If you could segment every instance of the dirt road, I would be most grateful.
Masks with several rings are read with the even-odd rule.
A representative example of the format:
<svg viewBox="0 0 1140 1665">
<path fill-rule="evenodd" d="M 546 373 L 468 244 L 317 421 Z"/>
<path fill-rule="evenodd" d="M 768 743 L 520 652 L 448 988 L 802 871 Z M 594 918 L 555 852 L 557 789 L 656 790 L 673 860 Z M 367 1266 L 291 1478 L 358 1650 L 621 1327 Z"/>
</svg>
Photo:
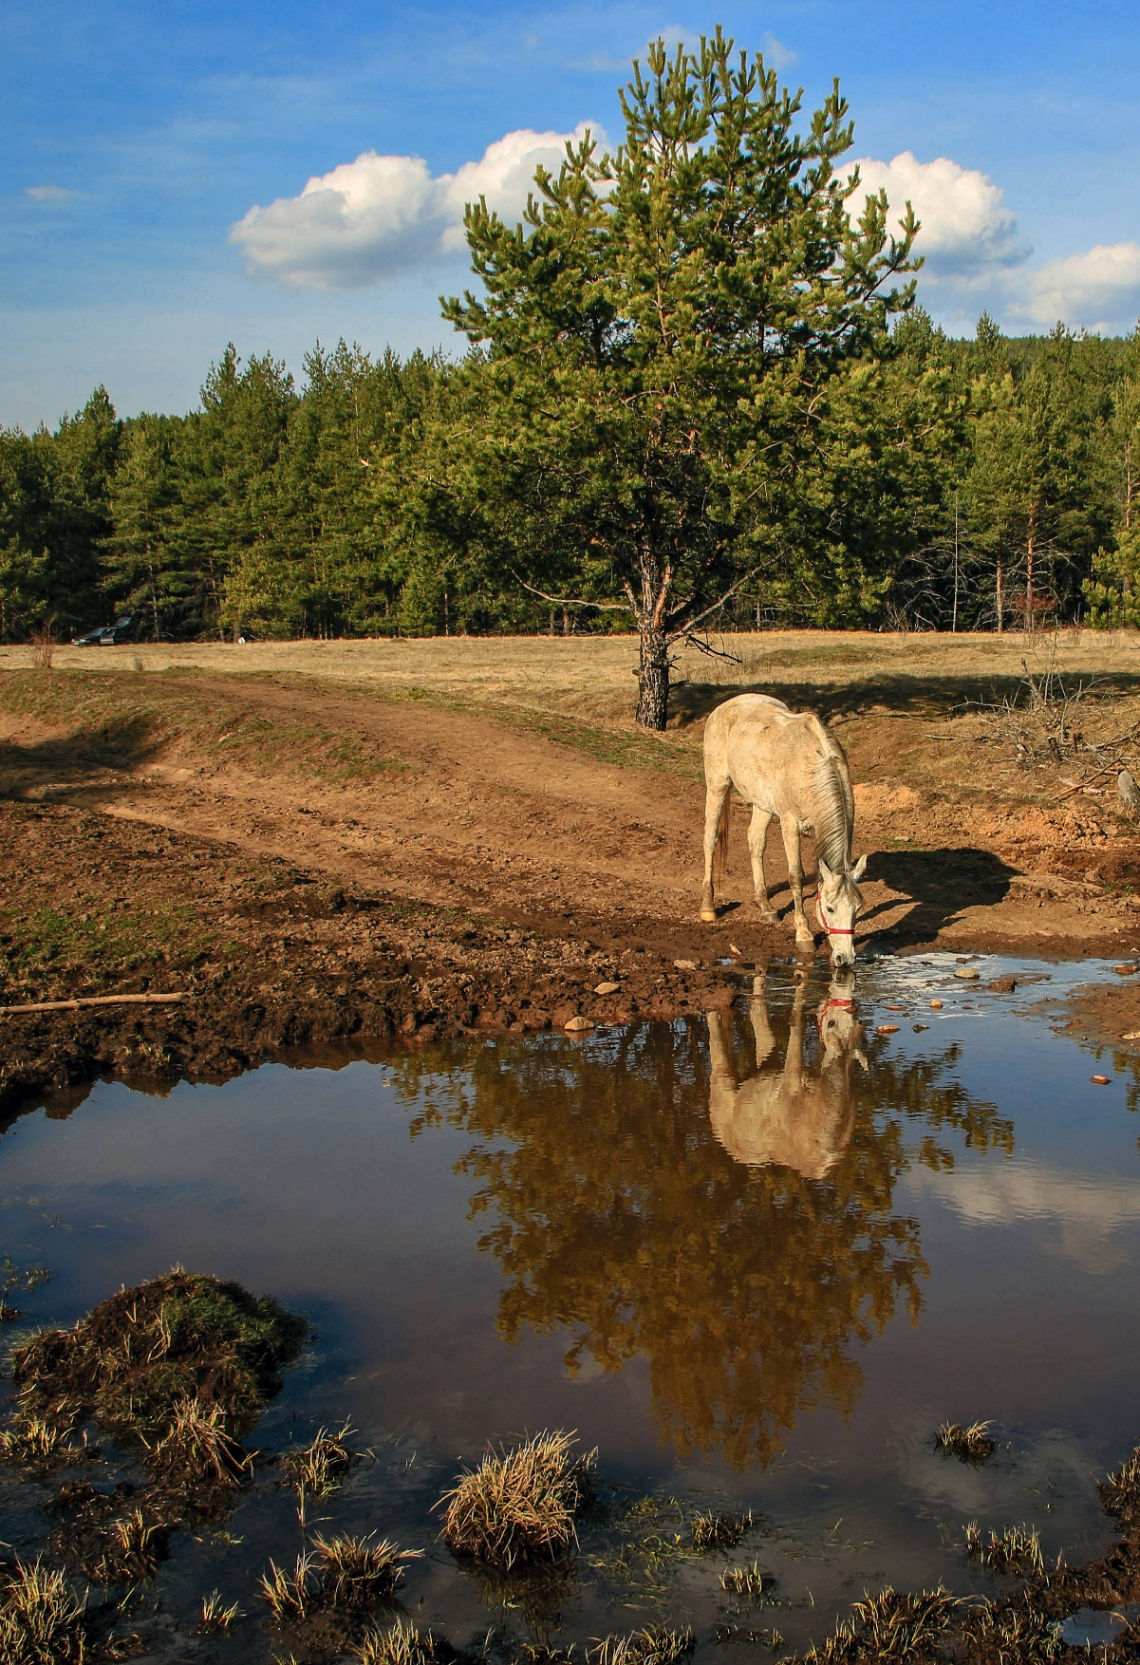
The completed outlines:
<svg viewBox="0 0 1140 1665">
<path fill-rule="evenodd" d="M 1062 643 L 1069 690 L 1095 674 L 1099 689 L 1067 704 L 1058 732 L 1055 702 L 1008 710 L 1022 683 L 1009 643 L 984 638 L 948 653 L 946 639 L 858 637 L 743 638 L 738 659 L 765 679 L 681 682 L 673 727 L 662 737 L 636 733 L 628 719 L 628 642 L 570 642 L 490 643 L 291 644 L 249 657 L 224 649 L 100 651 L 37 672 L 0 660 L 0 854 L 7 880 L 0 918 L 7 1002 L 156 986 L 178 974 L 196 998 L 182 1011 L 2 1019 L 10 1039 L 0 1092 L 76 1077 L 89 1067 L 229 1070 L 288 1045 L 390 1032 L 420 1035 L 682 1011 L 732 997 L 731 968 L 793 951 L 790 927 L 762 927 L 749 900 L 743 805 L 736 811 L 726 908 L 715 927 L 697 923 L 701 830 L 700 728 L 707 709 L 747 685 L 823 710 L 848 749 L 856 782 L 858 850 L 871 850 L 862 941 L 901 952 L 920 946 L 1125 957 L 1140 950 L 1140 836 L 1110 789 L 1140 726 L 1140 653 L 1129 640 Z M 131 950 L 116 956 L 95 940 L 108 918 L 130 924 Z M 784 881 L 777 836 L 772 870 Z"/>
</svg>

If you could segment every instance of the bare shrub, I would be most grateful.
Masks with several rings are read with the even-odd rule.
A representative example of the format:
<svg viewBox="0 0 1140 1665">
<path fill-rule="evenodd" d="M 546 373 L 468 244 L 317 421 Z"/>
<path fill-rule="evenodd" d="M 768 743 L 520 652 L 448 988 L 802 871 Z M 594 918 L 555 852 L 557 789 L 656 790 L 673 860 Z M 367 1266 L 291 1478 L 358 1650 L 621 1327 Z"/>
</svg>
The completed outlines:
<svg viewBox="0 0 1140 1665">
<path fill-rule="evenodd" d="M 34 668 L 48 670 L 52 668 L 56 644 L 55 627 L 55 617 L 53 614 L 49 619 L 29 632 L 29 638 L 32 648 L 32 661 Z"/>
</svg>

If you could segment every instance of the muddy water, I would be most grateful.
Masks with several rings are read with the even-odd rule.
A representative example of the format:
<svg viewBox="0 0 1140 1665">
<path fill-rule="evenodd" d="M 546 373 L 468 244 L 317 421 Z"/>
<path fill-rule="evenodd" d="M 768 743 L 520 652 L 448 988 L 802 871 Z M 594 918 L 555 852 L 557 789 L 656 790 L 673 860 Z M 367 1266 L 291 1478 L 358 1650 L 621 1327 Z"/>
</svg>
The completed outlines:
<svg viewBox="0 0 1140 1665">
<path fill-rule="evenodd" d="M 19 1118 L 0 1143 L 0 1248 L 55 1275 L 25 1301 L 36 1323 L 70 1323 L 116 1288 L 182 1265 L 236 1279 L 314 1317 L 318 1337 L 257 1430 L 256 1443 L 276 1449 L 346 1417 L 371 1454 L 324 1513 L 324 1529 L 375 1529 L 430 1552 L 409 1574 L 405 1606 L 464 1646 L 496 1623 L 558 1641 L 585 1640 L 662 1615 L 693 1624 L 710 1659 L 714 1624 L 777 1627 L 791 1647 L 818 1639 L 865 1588 L 946 1584 L 960 1592 L 991 1587 L 956 1548 L 965 1521 L 1036 1526 L 1047 1555 L 1082 1561 L 1110 1541 L 1094 1482 L 1136 1442 L 1140 1341 L 1140 1088 L 1124 1054 L 1096 1058 L 1059 1030 L 1056 1003 L 1069 986 L 1112 977 L 1108 965 L 1055 966 L 975 959 L 981 982 L 962 982 L 949 955 L 871 962 L 853 990 L 774 964 L 760 983 L 745 978 L 731 1020 L 713 1018 L 370 1060 L 333 1057 L 265 1068 L 223 1086 L 176 1084 L 160 1095 L 109 1082 Z M 431 1505 L 489 1439 L 560 1425 L 598 1449 L 611 1518 L 584 1528 L 577 1586 L 504 1598 L 458 1569 L 436 1541 Z M 221 1532 L 180 1536 L 159 1578 L 153 1657 L 182 1659 L 196 1602 L 215 1585 L 247 1614 L 229 1640 L 194 1639 L 194 1658 L 258 1659 L 281 1652 L 254 1593 L 258 1572 L 302 1547 L 292 1500 L 267 1466 Z M 775 1607 L 736 1611 L 718 1586 L 724 1560 L 670 1554 L 693 1508 L 754 1509 L 758 1526 L 733 1559 L 759 1562 L 775 1579 Z M 9 1476 L 0 1483 L 0 1537 L 30 1551 L 44 1540 L 43 1490 Z M 936 1424 L 991 1419 L 1000 1448 L 988 1466 L 971 1469 L 934 1454 Z M 656 1507 L 620 1521 L 622 1500 L 649 1495 Z M 1010 974 L 1025 980 L 1007 994 L 982 986 Z"/>
</svg>

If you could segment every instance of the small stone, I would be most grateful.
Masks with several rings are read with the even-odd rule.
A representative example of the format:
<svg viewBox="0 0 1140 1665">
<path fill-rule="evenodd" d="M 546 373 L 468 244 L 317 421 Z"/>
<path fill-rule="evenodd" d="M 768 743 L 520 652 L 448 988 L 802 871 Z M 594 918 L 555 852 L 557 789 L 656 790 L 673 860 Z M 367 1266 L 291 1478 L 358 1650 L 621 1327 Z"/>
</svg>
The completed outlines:
<svg viewBox="0 0 1140 1665">
<path fill-rule="evenodd" d="M 889 1035 L 899 1032 L 899 1026 L 894 1024 L 885 1024 L 877 1026 L 876 1033 L 882 1035 Z"/>
<path fill-rule="evenodd" d="M 1137 964 L 1122 963 L 1114 966 L 1114 972 L 1121 976 L 1129 976 L 1135 974 L 1138 969 Z"/>
<path fill-rule="evenodd" d="M 568 1020 L 564 1025 L 565 1031 L 573 1033 L 579 1033 L 591 1030 L 595 1027 L 594 1022 L 590 1019 L 580 1015 L 576 1015 Z"/>
<path fill-rule="evenodd" d="M 1110 1084 L 1110 1078 L 1099 1074 L 1095 1074 L 1090 1077 L 1090 1080 L 1093 1084 L 1104 1085 Z"/>
<path fill-rule="evenodd" d="M 1125 1033 L 1121 1038 L 1127 1041 L 1137 1040 L 1140 1039 L 1140 1030 Z"/>
<path fill-rule="evenodd" d="M 687 959 L 677 959 L 673 963 L 675 969 L 689 971 L 698 969 L 695 961 Z"/>
<path fill-rule="evenodd" d="M 602 996 L 617 992 L 620 987 L 620 983 L 611 981 L 601 983 L 595 987 L 593 992 L 597 995 Z"/>
<path fill-rule="evenodd" d="M 930 1008 L 933 1010 L 939 1010 L 943 1009 L 943 1002 L 939 999 L 932 999 L 930 1003 Z"/>
<path fill-rule="evenodd" d="M 955 977 L 961 980 L 968 981 L 978 980 L 981 974 L 977 968 L 970 966 L 961 966 L 954 973 Z"/>
<path fill-rule="evenodd" d="M 907 1008 L 903 1005 L 891 1004 L 885 1004 L 884 1009 L 888 1011 L 897 1012 L 905 1012 Z"/>
<path fill-rule="evenodd" d="M 914 1033 L 920 1033 L 926 1031 L 929 1027 L 928 1025 L 921 1023 L 915 1023 L 912 1027 Z"/>
</svg>

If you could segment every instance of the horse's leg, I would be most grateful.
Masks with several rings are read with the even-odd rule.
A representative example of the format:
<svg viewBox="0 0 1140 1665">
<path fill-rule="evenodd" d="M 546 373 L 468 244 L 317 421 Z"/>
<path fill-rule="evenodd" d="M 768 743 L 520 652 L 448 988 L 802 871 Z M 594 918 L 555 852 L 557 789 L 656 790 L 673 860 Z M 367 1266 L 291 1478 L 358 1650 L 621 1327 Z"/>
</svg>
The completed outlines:
<svg viewBox="0 0 1140 1665">
<path fill-rule="evenodd" d="M 721 1009 L 707 1012 L 709 1035 L 711 1075 L 709 1094 L 709 1112 L 711 1125 L 715 1135 L 727 1148 L 731 1143 L 734 1113 L 738 1086 L 732 1044 L 731 1014 Z"/>
<path fill-rule="evenodd" d="M 764 869 L 764 860 L 766 840 L 773 812 L 761 809 L 758 805 L 754 805 L 748 833 L 748 841 L 754 885 L 755 899 L 762 918 L 765 922 L 774 923 L 778 922 L 778 913 L 771 907 Z"/>
<path fill-rule="evenodd" d="M 765 977 L 763 973 L 754 975 L 750 1012 L 755 1045 L 755 1068 L 758 1073 L 775 1048 L 776 1044 L 770 1021 L 764 989 Z"/>
<path fill-rule="evenodd" d="M 803 903 L 803 879 L 800 831 L 793 815 L 790 813 L 781 818 L 781 828 L 787 859 L 789 883 L 792 892 L 797 946 L 805 949 L 814 947 L 815 937 L 805 915 Z"/>
<path fill-rule="evenodd" d="M 716 917 L 713 876 L 718 844 L 727 833 L 721 824 L 728 811 L 728 800 L 731 789 L 731 779 L 727 778 L 721 783 L 708 783 L 706 791 L 706 808 L 704 838 L 704 880 L 701 899 L 700 918 L 706 922 L 716 922 Z"/>
</svg>

